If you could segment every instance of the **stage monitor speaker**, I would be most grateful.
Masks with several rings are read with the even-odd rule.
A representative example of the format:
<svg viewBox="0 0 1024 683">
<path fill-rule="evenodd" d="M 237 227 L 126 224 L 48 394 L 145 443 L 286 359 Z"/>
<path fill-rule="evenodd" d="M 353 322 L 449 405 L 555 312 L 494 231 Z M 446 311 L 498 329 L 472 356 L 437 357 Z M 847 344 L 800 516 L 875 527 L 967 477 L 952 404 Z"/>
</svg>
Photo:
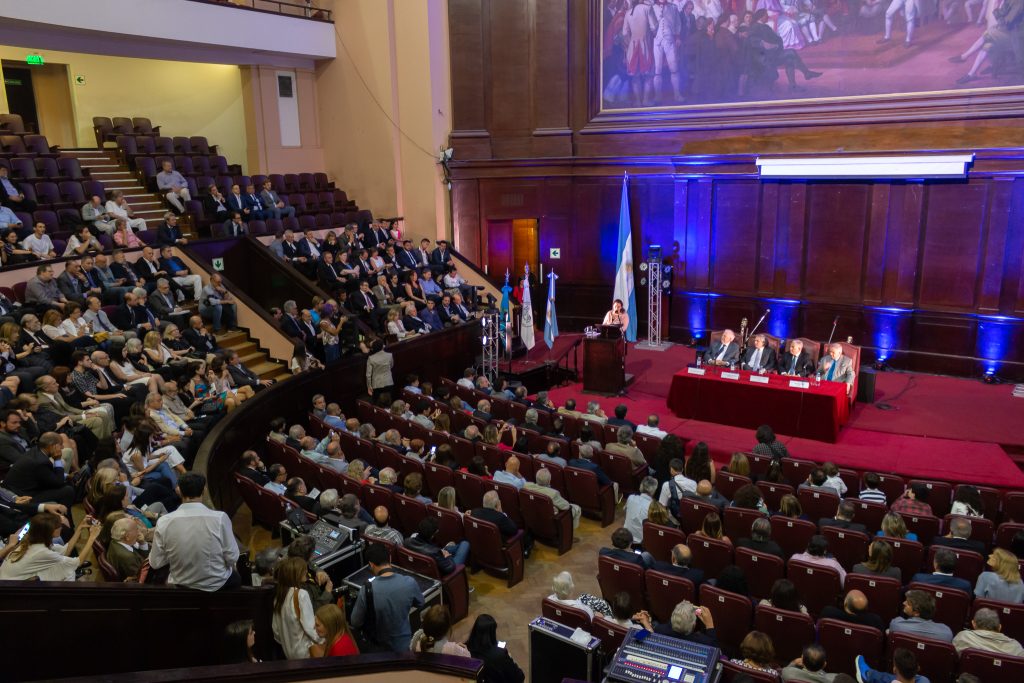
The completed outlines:
<svg viewBox="0 0 1024 683">
<path fill-rule="evenodd" d="M 583 681 L 597 681 L 601 679 L 600 640 L 579 629 L 575 630 L 543 617 L 539 617 L 529 624 L 531 675 L 531 683 L 560 683 L 565 678 Z"/>
<path fill-rule="evenodd" d="M 862 367 L 860 371 L 860 375 L 858 379 L 858 389 L 856 401 L 869 404 L 875 403 L 875 392 L 877 373 L 870 367 Z"/>
</svg>

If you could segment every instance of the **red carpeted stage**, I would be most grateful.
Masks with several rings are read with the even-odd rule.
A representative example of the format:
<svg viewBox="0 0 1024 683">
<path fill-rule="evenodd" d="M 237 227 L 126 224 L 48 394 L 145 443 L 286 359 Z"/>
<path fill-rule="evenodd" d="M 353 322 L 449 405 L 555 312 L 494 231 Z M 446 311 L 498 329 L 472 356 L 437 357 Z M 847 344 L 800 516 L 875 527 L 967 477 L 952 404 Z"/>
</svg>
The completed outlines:
<svg viewBox="0 0 1024 683">
<path fill-rule="evenodd" d="M 893 407 L 885 411 L 874 405 L 856 404 L 849 423 L 842 429 L 835 445 L 779 434 L 793 456 L 832 461 L 841 466 L 884 471 L 910 477 L 930 478 L 1003 487 L 1024 487 L 1024 474 L 1006 451 L 1017 452 L 1024 443 L 1024 399 L 1012 398 L 1010 385 L 986 385 L 977 381 L 910 373 L 880 373 L 876 385 L 876 401 Z M 658 413 L 664 430 L 692 441 L 707 441 L 717 462 L 726 462 L 733 451 L 747 451 L 756 443 L 753 430 L 678 418 L 665 405 L 673 374 L 694 360 L 695 350 L 677 345 L 664 352 L 642 351 L 629 346 L 626 372 L 635 376 L 622 399 L 583 395 L 580 382 L 550 391 L 552 398 L 559 406 L 566 397 L 575 397 L 579 403 L 596 399 L 609 414 L 620 400 L 629 406 L 629 418 L 640 425 L 650 413 Z M 579 335 L 563 335 L 550 357 L 564 345 L 572 343 Z M 533 349 L 540 357 L 548 350 L 538 338 L 542 350 Z"/>
</svg>

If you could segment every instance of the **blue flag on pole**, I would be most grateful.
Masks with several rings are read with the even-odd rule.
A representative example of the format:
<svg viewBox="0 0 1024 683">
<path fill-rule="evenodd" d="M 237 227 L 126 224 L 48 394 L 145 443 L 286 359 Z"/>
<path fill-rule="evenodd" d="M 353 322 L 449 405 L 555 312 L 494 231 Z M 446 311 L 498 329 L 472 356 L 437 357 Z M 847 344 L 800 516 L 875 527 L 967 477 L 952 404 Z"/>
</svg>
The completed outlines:
<svg viewBox="0 0 1024 683">
<path fill-rule="evenodd" d="M 555 306 L 555 282 L 558 277 L 552 269 L 549 273 L 549 286 L 544 333 L 544 339 L 549 349 L 553 347 L 554 340 L 558 335 L 558 330 Z"/>
<path fill-rule="evenodd" d="M 626 341 L 636 342 L 636 323 L 637 315 L 634 286 L 633 271 L 633 252 L 631 234 L 631 227 L 628 192 L 628 175 L 624 174 L 620 208 L 616 272 L 614 290 L 614 298 L 622 301 L 624 310 L 628 315 L 628 324 L 625 334 Z"/>
</svg>

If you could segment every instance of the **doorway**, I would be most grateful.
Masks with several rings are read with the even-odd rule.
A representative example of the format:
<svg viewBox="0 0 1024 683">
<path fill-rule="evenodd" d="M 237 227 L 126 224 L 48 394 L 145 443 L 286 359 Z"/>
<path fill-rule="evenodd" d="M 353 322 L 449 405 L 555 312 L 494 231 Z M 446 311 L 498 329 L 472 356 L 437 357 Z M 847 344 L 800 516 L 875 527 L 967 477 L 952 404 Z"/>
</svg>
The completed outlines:
<svg viewBox="0 0 1024 683">
<path fill-rule="evenodd" d="M 3 77 L 9 113 L 20 115 L 27 131 L 38 131 L 39 127 L 33 83 L 32 72 L 28 67 L 16 67 L 4 62 L 3 67 Z"/>
<path fill-rule="evenodd" d="M 506 269 L 510 274 L 510 282 L 514 285 L 524 272 L 524 267 L 528 264 L 533 275 L 531 281 L 536 283 L 540 261 L 538 220 L 533 218 L 527 219 L 499 220 L 488 221 L 488 233 L 487 238 L 489 271 L 493 280 L 500 286 L 503 282 Z"/>
<path fill-rule="evenodd" d="M 68 66 L 64 64 L 48 64 L 30 67 L 23 64 L 4 61 L 2 65 L 5 88 L 10 113 L 21 115 L 27 130 L 46 136 L 49 144 L 69 148 L 77 147 L 77 133 L 70 89 Z"/>
</svg>

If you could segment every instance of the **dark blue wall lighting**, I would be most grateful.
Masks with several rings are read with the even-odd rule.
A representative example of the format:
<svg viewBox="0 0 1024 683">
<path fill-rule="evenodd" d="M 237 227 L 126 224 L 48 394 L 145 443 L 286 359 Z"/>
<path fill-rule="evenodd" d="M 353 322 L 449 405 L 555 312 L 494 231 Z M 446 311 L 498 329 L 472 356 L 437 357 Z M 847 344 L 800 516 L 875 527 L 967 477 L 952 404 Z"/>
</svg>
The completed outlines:
<svg viewBox="0 0 1024 683">
<path fill-rule="evenodd" d="M 1020 319 L 1006 316 L 978 316 L 976 356 L 981 359 L 985 375 L 995 375 L 998 371 L 1002 361 L 1009 351 L 1011 339 L 1015 326 L 1020 324 Z"/>
<path fill-rule="evenodd" d="M 766 322 L 768 333 L 783 340 L 788 339 L 792 331 L 798 328 L 797 322 L 801 301 L 797 299 L 771 298 L 765 300 L 768 308 L 772 309 Z"/>
</svg>

